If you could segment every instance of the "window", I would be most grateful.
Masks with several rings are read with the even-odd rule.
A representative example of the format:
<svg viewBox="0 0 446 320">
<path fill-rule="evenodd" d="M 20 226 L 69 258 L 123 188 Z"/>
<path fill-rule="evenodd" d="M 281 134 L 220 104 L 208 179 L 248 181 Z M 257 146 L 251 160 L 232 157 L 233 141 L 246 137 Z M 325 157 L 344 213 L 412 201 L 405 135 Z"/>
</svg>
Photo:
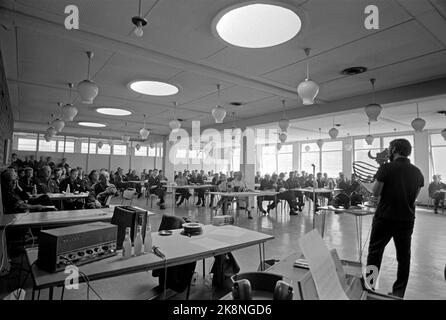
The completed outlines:
<svg viewBox="0 0 446 320">
<path fill-rule="evenodd" d="M 75 151 L 75 147 L 76 143 L 75 142 L 77 138 L 73 137 L 66 136 L 65 139 L 65 153 L 74 153 Z M 77 152 L 79 152 L 78 149 Z M 79 149 L 79 144 L 78 147 Z"/>
<path fill-rule="evenodd" d="M 59 140 L 57 146 L 57 152 L 62 153 L 64 152 L 64 146 L 65 144 L 63 140 Z"/>
<path fill-rule="evenodd" d="M 140 146 L 140 148 L 138 151 L 135 147 L 135 156 L 147 156 L 147 146 Z"/>
<path fill-rule="evenodd" d="M 153 147 L 149 147 L 148 152 L 148 156 L 153 157 L 155 157 L 156 153 L 156 149 L 155 147 L 151 148 Z"/>
<path fill-rule="evenodd" d="M 111 145 L 107 143 L 103 143 L 102 148 L 99 148 L 99 145 L 97 149 L 97 154 L 108 155 L 112 154 L 111 153 Z"/>
<path fill-rule="evenodd" d="M 114 144 L 113 147 L 113 154 L 116 155 L 127 155 L 127 147 L 126 145 L 118 144 Z"/>
<path fill-rule="evenodd" d="M 322 149 L 321 162 L 322 160 L 320 172 L 327 173 L 329 177 L 337 177 L 340 171 L 342 172 L 343 161 L 342 152 L 342 141 L 325 141 Z"/>
<path fill-rule="evenodd" d="M 446 180 L 446 161 L 445 163 L 446 155 L 446 142 L 440 134 L 430 134 L 431 156 L 430 166 L 431 165 L 430 171 L 431 175 L 436 174 L 441 175 L 442 181 Z M 430 176 L 429 179 L 430 181 Z"/>
<path fill-rule="evenodd" d="M 275 144 L 270 146 L 262 146 L 261 161 L 261 170 L 262 174 L 268 174 L 277 173 L 276 152 L 277 148 Z"/>
<path fill-rule="evenodd" d="M 293 146 L 291 145 L 282 145 L 282 146 L 278 153 L 277 158 L 278 168 L 278 172 L 282 172 L 287 173 L 293 170 Z"/>
<path fill-rule="evenodd" d="M 235 147 L 232 151 L 232 157 L 231 170 L 234 171 L 239 171 L 240 169 L 240 154 L 241 150 L 240 147 Z"/>
<path fill-rule="evenodd" d="M 21 151 L 36 151 L 37 149 L 37 134 L 27 133 L 14 133 L 13 136 L 13 149 Z"/>
<path fill-rule="evenodd" d="M 39 146 L 38 150 L 44 152 L 56 152 L 56 144 L 57 144 L 56 140 L 53 139 L 48 142 L 47 142 L 42 134 L 40 134 L 39 137 Z"/>
<path fill-rule="evenodd" d="M 84 154 L 88 154 L 88 142 L 82 142 L 81 145 L 81 153 Z"/>
<path fill-rule="evenodd" d="M 90 143 L 89 154 L 96 154 L 96 143 Z"/>
<path fill-rule="evenodd" d="M 36 151 L 37 144 L 37 140 L 36 139 L 22 138 L 18 138 L 18 146 L 17 150 L 26 151 Z"/>
<path fill-rule="evenodd" d="M 176 152 L 176 158 L 186 158 L 187 156 L 187 150 L 185 149 L 177 149 Z M 150 148 L 149 151 L 150 153 Z"/>
<path fill-rule="evenodd" d="M 320 161 L 320 153 L 319 148 L 316 143 L 303 143 L 301 146 L 301 165 L 300 169 L 301 171 L 305 171 L 309 173 L 313 173 L 313 169 L 312 164 L 314 164 L 316 168 L 316 172 L 320 171 L 321 170 Z"/>
</svg>

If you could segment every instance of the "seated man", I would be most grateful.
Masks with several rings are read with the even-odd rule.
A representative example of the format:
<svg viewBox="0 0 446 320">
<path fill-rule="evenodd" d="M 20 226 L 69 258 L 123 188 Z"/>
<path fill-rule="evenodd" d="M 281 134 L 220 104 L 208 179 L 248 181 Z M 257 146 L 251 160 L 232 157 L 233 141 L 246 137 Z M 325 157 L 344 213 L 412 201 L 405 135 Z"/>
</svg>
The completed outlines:
<svg viewBox="0 0 446 320">
<path fill-rule="evenodd" d="M 60 186 L 61 191 L 66 191 L 68 186 L 69 186 L 70 193 L 85 192 L 85 188 L 81 181 L 78 179 L 78 175 L 79 171 L 76 169 L 71 169 L 69 176 L 65 179 L 61 181 Z M 67 210 L 71 210 L 82 209 L 83 205 L 84 205 L 82 199 L 70 199 L 68 200 L 64 200 L 64 208 Z"/>
<path fill-rule="evenodd" d="M 141 183 L 134 181 L 140 181 L 140 179 L 138 175 L 136 174 L 136 170 L 131 170 L 130 174 L 127 177 L 128 182 L 127 183 L 129 188 L 135 188 L 138 195 L 138 198 L 140 198 L 142 194 L 141 191 Z"/>
<path fill-rule="evenodd" d="M 96 197 L 96 201 L 99 202 L 100 206 L 102 207 L 106 206 L 106 203 L 109 196 L 114 196 L 117 192 L 117 190 L 115 186 L 109 182 L 109 173 L 107 172 L 102 172 L 99 176 L 99 182 L 93 185 L 93 193 Z"/>
<path fill-rule="evenodd" d="M 345 178 L 345 174 L 342 172 L 339 173 L 339 177 L 337 180 L 337 187 L 342 190 L 342 192 L 348 195 L 350 190 L 350 185 L 349 181 Z"/>
<path fill-rule="evenodd" d="M 114 182 L 115 186 L 119 189 L 125 189 L 129 187 L 129 183 L 128 185 L 126 176 L 124 176 L 122 168 L 118 168 L 117 171 L 114 176 Z"/>
<path fill-rule="evenodd" d="M 48 196 L 44 195 L 35 198 L 31 198 L 25 191 L 20 188 L 17 177 L 17 172 L 13 169 L 8 169 L 2 173 L 1 182 L 3 206 L 4 206 L 4 214 L 23 213 L 29 211 L 38 211 L 49 210 L 44 206 L 52 205 L 51 201 Z"/>
<path fill-rule="evenodd" d="M 290 215 L 297 215 L 297 210 L 298 210 L 297 206 L 296 197 L 294 191 L 290 190 L 284 191 L 288 188 L 286 188 L 286 183 L 284 180 L 285 174 L 281 173 L 278 178 L 276 184 L 277 184 L 276 191 L 280 191 L 282 193 L 280 193 L 276 196 L 277 201 L 273 201 L 268 207 L 267 211 L 269 212 L 270 210 L 274 209 L 277 204 L 280 200 L 286 200 L 289 206 L 290 210 Z M 293 174 L 294 176 L 294 171 Z"/>
<path fill-rule="evenodd" d="M 212 179 L 211 184 L 214 186 L 209 189 L 211 191 L 217 191 L 217 185 L 219 181 L 219 174 L 217 173 L 215 173 Z M 210 200 L 209 207 L 213 207 L 214 200 L 215 196 L 214 194 L 211 194 Z"/>
<path fill-rule="evenodd" d="M 198 202 L 195 204 L 198 206 L 202 205 L 204 207 L 206 202 L 205 199 L 205 189 L 203 188 L 202 188 L 195 189 L 195 193 L 196 191 L 198 198 Z M 196 185 L 201 185 L 205 184 L 204 179 L 204 172 L 202 169 L 199 174 L 195 175 L 194 178 L 191 179 L 191 183 L 198 184 Z"/>
<path fill-rule="evenodd" d="M 446 189 L 446 184 L 442 183 L 440 175 L 434 175 L 433 178 L 433 182 L 430 183 L 428 189 L 430 199 L 431 197 L 434 201 L 434 213 L 438 215 L 438 207 L 440 203 L 440 201 L 445 199 L 445 193 L 439 191 L 442 189 Z"/>
<path fill-rule="evenodd" d="M 63 176 L 64 172 L 64 170 L 66 169 L 59 167 L 55 168 L 54 170 L 52 179 L 56 182 L 56 183 L 58 190 L 61 182 L 64 178 Z"/>
<path fill-rule="evenodd" d="M 303 193 L 300 191 L 293 191 L 290 189 L 296 189 L 301 188 L 300 183 L 299 185 L 299 180 L 294 171 L 289 172 L 289 178 L 287 179 L 285 183 L 285 187 L 288 191 L 292 199 L 298 199 L 297 205 L 299 211 L 302 211 L 302 207 L 304 206 Z"/>
<path fill-rule="evenodd" d="M 37 194 L 58 193 L 59 189 L 56 182 L 52 179 L 51 178 L 51 169 L 49 166 L 45 165 L 40 168 L 40 173 L 39 177 L 37 181 Z"/>
<path fill-rule="evenodd" d="M 161 208 L 159 209 L 165 209 L 164 202 L 165 204 L 164 196 L 165 198 L 165 189 L 162 185 L 160 180 L 158 176 L 158 170 L 154 168 L 151 175 L 148 180 L 148 190 L 150 194 L 155 194 L 159 197 L 160 201 L 156 204 Z"/>
<path fill-rule="evenodd" d="M 186 198 L 188 200 L 191 195 L 188 189 L 184 188 L 178 188 L 180 189 L 176 189 L 175 200 L 176 202 L 178 199 L 178 197 L 180 197 L 180 201 L 175 204 L 178 206 L 180 206 Z M 184 177 L 182 172 L 179 172 L 176 177 L 175 182 L 177 186 L 185 186 L 188 184 L 188 180 Z"/>
<path fill-rule="evenodd" d="M 234 179 L 231 183 L 232 188 L 234 192 L 239 192 L 248 191 L 248 188 L 243 176 L 242 172 L 236 172 L 234 175 Z M 245 207 L 248 213 L 248 219 L 253 219 L 251 213 L 251 197 L 247 197 L 246 199 L 240 199 L 236 202 L 239 207 Z"/>
</svg>

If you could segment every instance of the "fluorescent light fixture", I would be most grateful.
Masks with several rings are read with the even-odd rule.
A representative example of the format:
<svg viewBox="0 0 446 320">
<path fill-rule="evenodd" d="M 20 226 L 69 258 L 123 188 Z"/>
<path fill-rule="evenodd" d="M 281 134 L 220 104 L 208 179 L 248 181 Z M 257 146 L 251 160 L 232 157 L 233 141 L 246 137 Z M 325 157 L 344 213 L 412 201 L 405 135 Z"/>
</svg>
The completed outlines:
<svg viewBox="0 0 446 320">
<path fill-rule="evenodd" d="M 284 6 L 278 4 L 258 3 L 251 1 L 232 6 L 221 12 L 215 18 L 213 22 L 213 29 L 221 39 L 230 44 L 235 46 L 247 48 L 263 48 L 275 46 L 286 42 L 293 38 L 300 32 L 302 25 L 302 21 L 298 14 L 292 10 Z"/>
<path fill-rule="evenodd" d="M 97 112 L 102 114 L 116 116 L 125 116 L 130 115 L 133 113 L 130 111 L 125 109 L 113 108 L 104 107 L 96 109 Z"/>
<path fill-rule="evenodd" d="M 176 86 L 165 82 L 148 80 L 142 81 L 134 81 L 129 84 L 129 88 L 134 91 L 141 94 L 156 96 L 168 96 L 177 94 L 179 92 L 179 88 Z"/>
<path fill-rule="evenodd" d="M 101 123 L 89 122 L 78 122 L 78 125 L 88 127 L 106 127 L 106 124 Z"/>
</svg>

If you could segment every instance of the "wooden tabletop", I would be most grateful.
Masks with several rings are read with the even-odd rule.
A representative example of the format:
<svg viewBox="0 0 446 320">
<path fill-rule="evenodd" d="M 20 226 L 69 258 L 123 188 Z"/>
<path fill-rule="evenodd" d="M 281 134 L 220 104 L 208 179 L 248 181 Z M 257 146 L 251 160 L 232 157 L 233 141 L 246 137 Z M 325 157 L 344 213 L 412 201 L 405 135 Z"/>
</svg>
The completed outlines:
<svg viewBox="0 0 446 320">
<path fill-rule="evenodd" d="M 260 196 L 274 196 L 280 193 L 281 192 L 273 191 L 263 191 L 255 190 L 257 191 L 253 191 L 233 192 L 223 192 L 217 191 L 213 192 L 209 192 L 209 194 L 211 194 L 228 197 L 241 197 Z"/>
<path fill-rule="evenodd" d="M 330 193 L 338 191 L 342 191 L 342 189 L 334 188 L 336 189 L 320 188 L 316 188 L 314 189 L 315 193 Z M 289 189 L 293 191 L 308 192 L 312 193 L 313 192 L 313 188 L 297 188 L 293 189 Z"/>
<path fill-rule="evenodd" d="M 361 208 L 354 208 L 352 207 L 348 209 L 340 208 L 336 208 L 332 206 L 326 206 L 322 207 L 319 207 L 319 210 L 324 210 L 336 212 L 349 214 L 357 216 L 362 216 L 371 215 L 375 214 L 376 208 L 373 207 L 361 206 Z"/>
<path fill-rule="evenodd" d="M 208 188 L 214 187 L 214 185 L 185 185 L 181 186 L 175 185 L 170 185 L 168 186 L 174 188 L 178 189 L 180 188 L 191 189 Z"/>
<path fill-rule="evenodd" d="M 47 193 L 46 195 L 52 200 L 59 200 L 72 199 L 83 198 L 87 198 L 89 194 L 88 192 L 84 192 L 82 193 L 76 193 L 78 194 L 72 193 Z M 42 195 L 43 194 L 38 194 L 37 197 Z"/>
<path fill-rule="evenodd" d="M 115 256 L 80 266 L 79 270 L 85 273 L 91 281 L 109 277 L 155 269 L 173 266 L 196 261 L 247 247 L 265 242 L 274 238 L 270 235 L 230 225 L 223 226 L 219 227 L 211 225 L 206 225 L 202 235 L 189 237 L 181 234 L 182 229 L 173 230 L 173 234 L 169 236 L 161 236 L 156 232 L 152 233 L 153 244 L 159 247 L 160 251 L 167 257 L 165 262 L 153 253 L 132 257 L 128 259 L 122 259 L 121 251 Z M 54 273 L 49 273 L 38 268 L 34 262 L 36 261 L 38 252 L 37 248 L 33 248 L 26 251 L 28 261 L 32 266 L 31 270 L 36 289 L 44 288 L 63 285 L 67 275 L 63 271 Z"/>
<path fill-rule="evenodd" d="M 110 208 L 92 209 L 71 210 L 57 211 L 48 211 L 12 214 L 6 214 L 1 218 L 0 225 L 0 231 L 8 224 L 8 229 L 12 228 L 45 227 L 51 227 L 55 226 L 79 224 L 98 221 L 102 221 L 107 222 L 111 220 L 114 210 L 115 205 L 110 205 Z M 155 215 L 155 213 L 148 211 L 148 215 Z"/>
</svg>

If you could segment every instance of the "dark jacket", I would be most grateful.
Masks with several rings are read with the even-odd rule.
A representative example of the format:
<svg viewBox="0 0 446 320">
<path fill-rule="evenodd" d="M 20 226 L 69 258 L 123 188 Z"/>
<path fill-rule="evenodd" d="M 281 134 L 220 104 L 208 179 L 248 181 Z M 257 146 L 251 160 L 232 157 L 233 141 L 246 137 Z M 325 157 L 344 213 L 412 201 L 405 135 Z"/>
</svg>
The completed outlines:
<svg viewBox="0 0 446 320">
<path fill-rule="evenodd" d="M 45 178 L 40 178 L 37 183 L 37 193 L 41 194 L 52 193 L 58 193 L 60 189 L 59 188 L 57 184 L 54 180 L 50 178 L 47 180 L 43 179 Z M 66 188 L 62 190 L 65 191 Z"/>
</svg>

